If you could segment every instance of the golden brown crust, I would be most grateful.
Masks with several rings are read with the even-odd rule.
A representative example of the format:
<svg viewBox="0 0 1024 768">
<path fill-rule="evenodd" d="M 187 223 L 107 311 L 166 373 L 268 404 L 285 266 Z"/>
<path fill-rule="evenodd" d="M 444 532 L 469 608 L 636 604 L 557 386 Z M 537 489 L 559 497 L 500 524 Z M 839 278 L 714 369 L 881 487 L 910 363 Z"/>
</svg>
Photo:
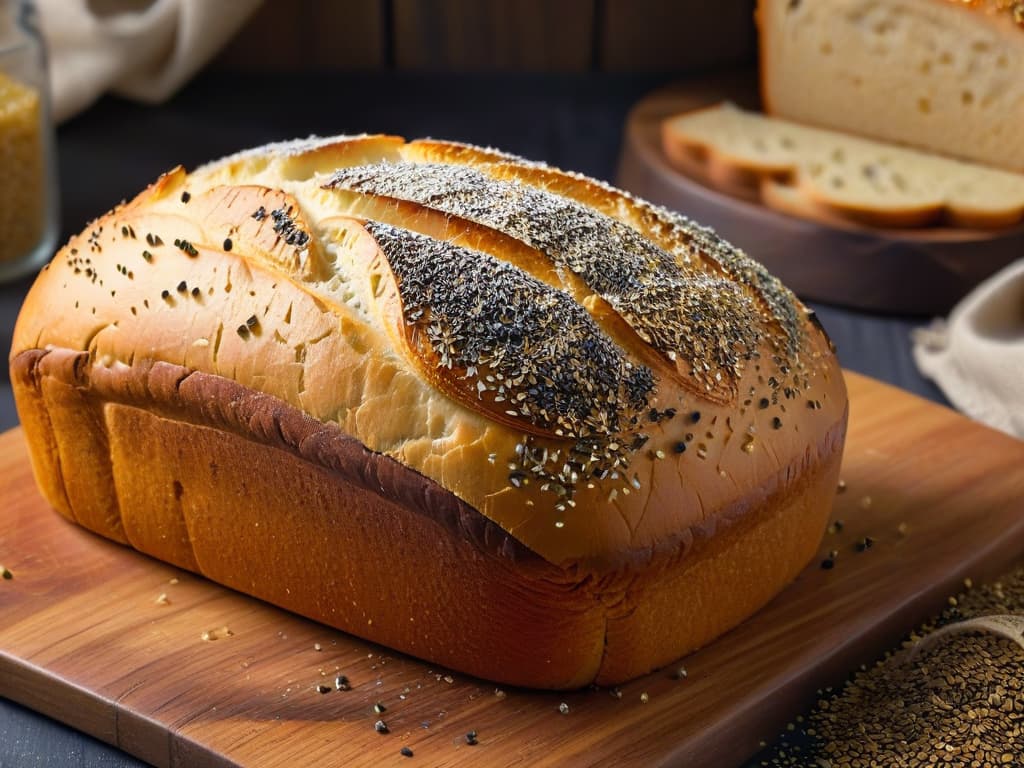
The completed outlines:
<svg viewBox="0 0 1024 768">
<path fill-rule="evenodd" d="M 329 176 L 340 167 L 414 160 L 427 150 L 388 136 L 279 145 L 251 151 L 187 174 L 178 168 L 71 240 L 39 277 L 19 318 L 11 354 L 12 378 L 41 488 L 62 514 L 100 533 L 356 634 L 482 676 L 530 686 L 563 687 L 622 680 L 704 643 L 754 610 L 803 567 L 823 529 L 845 431 L 846 391 L 833 353 L 802 305 L 758 264 L 696 224 L 590 179 L 471 148 L 432 143 L 431 162 L 474 163 L 479 175 L 430 170 L 438 182 L 464 179 L 536 201 L 541 211 L 587 212 L 516 224 L 444 210 L 439 201 L 332 188 Z M 585 220 L 594 244 L 628 245 L 672 278 L 601 295 L 594 270 L 619 268 L 607 256 L 573 253 L 572 228 Z M 704 297 L 679 315 L 693 325 L 693 357 L 669 366 L 664 342 L 637 322 L 637 307 L 651 297 L 687 303 L 690 289 Z M 353 556 L 327 569 L 309 566 L 304 557 L 329 558 L 326 541 L 347 541 Z M 259 568 L 269 551 L 280 572 L 271 578 Z M 673 605 L 717 605 L 699 617 Z M 388 560 L 387 577 L 358 569 Z M 762 538 L 775 547 L 753 568 Z M 450 614 L 462 603 L 477 606 L 480 615 Z M 728 333 L 743 315 L 743 345 Z M 383 582 L 394 601 L 382 605 L 375 591 Z M 655 639 L 630 644 L 636 632 Z"/>
<path fill-rule="evenodd" d="M 486 412 L 449 399 L 426 381 L 405 350 L 396 348 L 386 328 L 402 320 L 374 297 L 374 287 L 361 267 L 379 257 L 380 248 L 363 226 L 344 226 L 352 197 L 321 188 L 323 179 L 285 179 L 281 169 L 258 154 L 260 170 L 230 162 L 237 206 L 225 206 L 224 172 L 216 166 L 192 177 L 175 170 L 126 206 L 112 212 L 70 242 L 38 280 L 17 328 L 14 351 L 52 346 L 90 351 L 92 359 L 123 362 L 158 360 L 225 377 L 278 397 L 322 421 L 333 422 L 368 446 L 437 481 L 549 561 L 604 571 L 632 560 L 634 552 L 674 548 L 681 532 L 703 522 L 803 450 L 805 438 L 831 428 L 842 416 L 845 401 L 842 380 L 826 341 L 808 324 L 798 303 L 705 231 L 590 182 L 567 180 L 566 186 L 595 189 L 628 220 L 647 218 L 661 243 L 676 243 L 673 259 L 698 253 L 720 273 L 737 274 L 737 284 L 763 307 L 759 358 L 739 366 L 730 403 L 712 402 L 662 376 L 648 405 L 655 416 L 641 425 L 628 448 L 628 465 L 577 482 L 570 506 L 559 489 L 576 469 L 564 463 L 567 441 L 524 441 L 524 431 L 486 419 Z M 312 229 L 310 242 L 280 245 L 271 211 L 259 199 L 296 200 L 299 230 Z M 787 312 L 803 341 L 795 358 L 780 330 Z M 515 478 L 538 468 L 523 457 L 546 456 L 539 481 L 516 485 Z M 223 243 L 257 223 L 263 225 L 251 240 L 226 251 Z M 500 234 L 476 241 L 487 252 L 500 250 Z M 43 307 L 63 305 L 68 309 L 55 319 Z M 639 364 L 644 358 L 637 346 L 623 348 Z M 630 340 L 614 333 L 617 345 Z"/>
<path fill-rule="evenodd" d="M 110 486 L 101 494 L 49 472 L 46 439 L 30 440 L 33 463 L 41 476 L 59 479 L 43 486 L 50 503 L 102 508 L 102 524 L 81 523 L 157 557 L 338 628 L 481 677 L 535 688 L 576 688 L 592 682 L 613 685 L 652 670 L 711 640 L 767 601 L 814 553 L 827 517 L 841 457 L 842 425 L 821 438 L 800 464 L 787 467 L 707 525 L 685 532 L 675 552 L 649 553 L 633 567 L 597 580 L 582 570 L 549 565 L 440 486 L 361 446 L 333 425 L 320 423 L 277 399 L 217 377 L 166 364 L 108 367 L 90 362 L 85 352 L 30 350 L 11 361 L 15 393 L 28 412 L 93 422 L 93 435 L 73 449 L 76 474 L 104 479 Z M 54 437 L 53 427 L 44 427 L 33 435 Z M 68 389 L 79 393 L 71 402 L 63 396 Z"/>
</svg>

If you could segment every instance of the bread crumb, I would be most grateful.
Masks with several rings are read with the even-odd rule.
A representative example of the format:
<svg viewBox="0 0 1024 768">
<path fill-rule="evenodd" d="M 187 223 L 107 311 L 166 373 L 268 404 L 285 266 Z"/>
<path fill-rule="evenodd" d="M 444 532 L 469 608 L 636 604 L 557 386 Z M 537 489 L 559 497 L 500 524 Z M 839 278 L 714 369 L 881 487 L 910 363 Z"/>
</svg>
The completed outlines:
<svg viewBox="0 0 1024 768">
<path fill-rule="evenodd" d="M 166 593 L 162 593 L 156 598 L 155 603 L 159 605 L 167 605 L 171 603 Z"/>
<path fill-rule="evenodd" d="M 205 642 L 209 642 L 232 636 L 234 633 L 226 626 L 224 626 L 216 629 L 205 631 L 201 634 L 201 640 Z"/>
</svg>

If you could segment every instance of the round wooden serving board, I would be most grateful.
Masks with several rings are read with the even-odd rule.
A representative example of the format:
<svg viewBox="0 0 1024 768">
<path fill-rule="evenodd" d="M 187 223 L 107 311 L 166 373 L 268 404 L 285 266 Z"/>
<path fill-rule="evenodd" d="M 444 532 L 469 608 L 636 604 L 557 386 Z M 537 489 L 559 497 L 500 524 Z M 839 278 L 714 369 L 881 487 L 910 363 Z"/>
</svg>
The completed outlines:
<svg viewBox="0 0 1024 768">
<path fill-rule="evenodd" d="M 1024 254 L 1024 226 L 992 231 L 933 228 L 914 230 L 883 230 L 840 221 L 830 225 L 802 219 L 716 191 L 672 168 L 661 148 L 660 125 L 666 117 L 728 99 L 746 108 L 759 108 L 754 74 L 745 73 L 715 79 L 672 85 L 653 92 L 638 103 L 628 115 L 617 181 L 620 186 L 639 196 L 678 211 L 704 225 L 710 226 L 726 239 L 748 252 L 803 298 L 871 310 L 912 314 L 944 314 L 976 284 Z"/>
</svg>

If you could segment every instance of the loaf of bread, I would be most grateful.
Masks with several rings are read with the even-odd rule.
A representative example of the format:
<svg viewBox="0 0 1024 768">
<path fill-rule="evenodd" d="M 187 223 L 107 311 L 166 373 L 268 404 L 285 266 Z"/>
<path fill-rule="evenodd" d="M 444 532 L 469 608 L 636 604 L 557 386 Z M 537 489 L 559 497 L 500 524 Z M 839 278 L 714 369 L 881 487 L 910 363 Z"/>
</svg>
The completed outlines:
<svg viewBox="0 0 1024 768">
<path fill-rule="evenodd" d="M 732 194 L 755 200 L 796 215 L 816 219 L 840 218 L 879 227 L 917 227 L 943 223 L 963 227 L 988 228 L 1012 226 L 1024 219 L 1024 174 L 1011 173 L 830 130 L 814 128 L 740 109 L 727 103 L 671 117 L 662 124 L 662 146 L 675 168 Z"/>
<path fill-rule="evenodd" d="M 672 661 L 739 623 L 791 581 L 817 550 L 833 497 L 846 428 L 845 385 L 828 340 L 805 307 L 762 267 L 706 229 L 596 181 L 497 152 L 442 142 L 365 135 L 264 146 L 187 173 L 179 167 L 75 236 L 40 275 L 19 315 L 10 362 L 17 405 L 41 490 L 58 512 L 97 533 L 334 627 L 469 674 L 517 685 L 555 689 L 620 682 Z"/>
<path fill-rule="evenodd" d="M 1024 8 L 1022 0 L 759 0 L 757 13 L 760 37 L 762 96 L 766 112 L 800 122 L 904 144 L 1013 171 L 1024 172 Z"/>
</svg>

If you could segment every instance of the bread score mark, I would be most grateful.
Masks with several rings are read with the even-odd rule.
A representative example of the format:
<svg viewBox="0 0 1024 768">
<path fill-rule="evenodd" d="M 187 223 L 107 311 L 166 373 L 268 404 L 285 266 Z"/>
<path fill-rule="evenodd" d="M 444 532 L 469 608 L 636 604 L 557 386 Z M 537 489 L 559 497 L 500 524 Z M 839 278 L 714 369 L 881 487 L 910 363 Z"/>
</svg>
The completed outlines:
<svg viewBox="0 0 1024 768">
<path fill-rule="evenodd" d="M 628 326 L 670 364 L 683 386 L 714 402 L 729 402 L 736 396 L 736 384 L 745 363 L 754 355 L 760 340 L 761 319 L 750 297 L 727 280 L 684 271 L 674 257 L 625 224 L 574 201 L 521 183 L 496 180 L 472 168 L 434 163 L 384 163 L 340 169 L 325 186 L 406 200 L 492 228 L 543 252 L 557 267 L 571 271 L 612 307 Z"/>
<path fill-rule="evenodd" d="M 414 360 L 436 386 L 453 398 L 490 417 L 534 435 L 596 446 L 601 455 L 628 447 L 627 436 L 636 432 L 655 394 L 655 378 L 650 369 L 629 359 L 572 297 L 487 254 L 369 220 L 363 226 L 378 243 L 401 305 L 402 333 Z M 386 287 L 377 281 L 377 300 L 387 304 Z"/>
<path fill-rule="evenodd" d="M 745 287 L 764 312 L 769 341 L 776 352 L 793 363 L 802 342 L 804 328 L 801 308 L 795 296 L 759 263 L 709 229 L 677 213 L 635 197 L 606 183 L 579 173 L 566 171 L 490 149 L 484 149 L 454 142 L 421 139 L 410 142 L 403 149 L 403 157 L 411 161 L 473 165 L 480 171 L 499 181 L 518 182 L 569 198 L 640 231 L 661 249 L 673 255 L 679 268 L 690 275 L 698 264 L 722 277 L 731 278 Z"/>
</svg>

